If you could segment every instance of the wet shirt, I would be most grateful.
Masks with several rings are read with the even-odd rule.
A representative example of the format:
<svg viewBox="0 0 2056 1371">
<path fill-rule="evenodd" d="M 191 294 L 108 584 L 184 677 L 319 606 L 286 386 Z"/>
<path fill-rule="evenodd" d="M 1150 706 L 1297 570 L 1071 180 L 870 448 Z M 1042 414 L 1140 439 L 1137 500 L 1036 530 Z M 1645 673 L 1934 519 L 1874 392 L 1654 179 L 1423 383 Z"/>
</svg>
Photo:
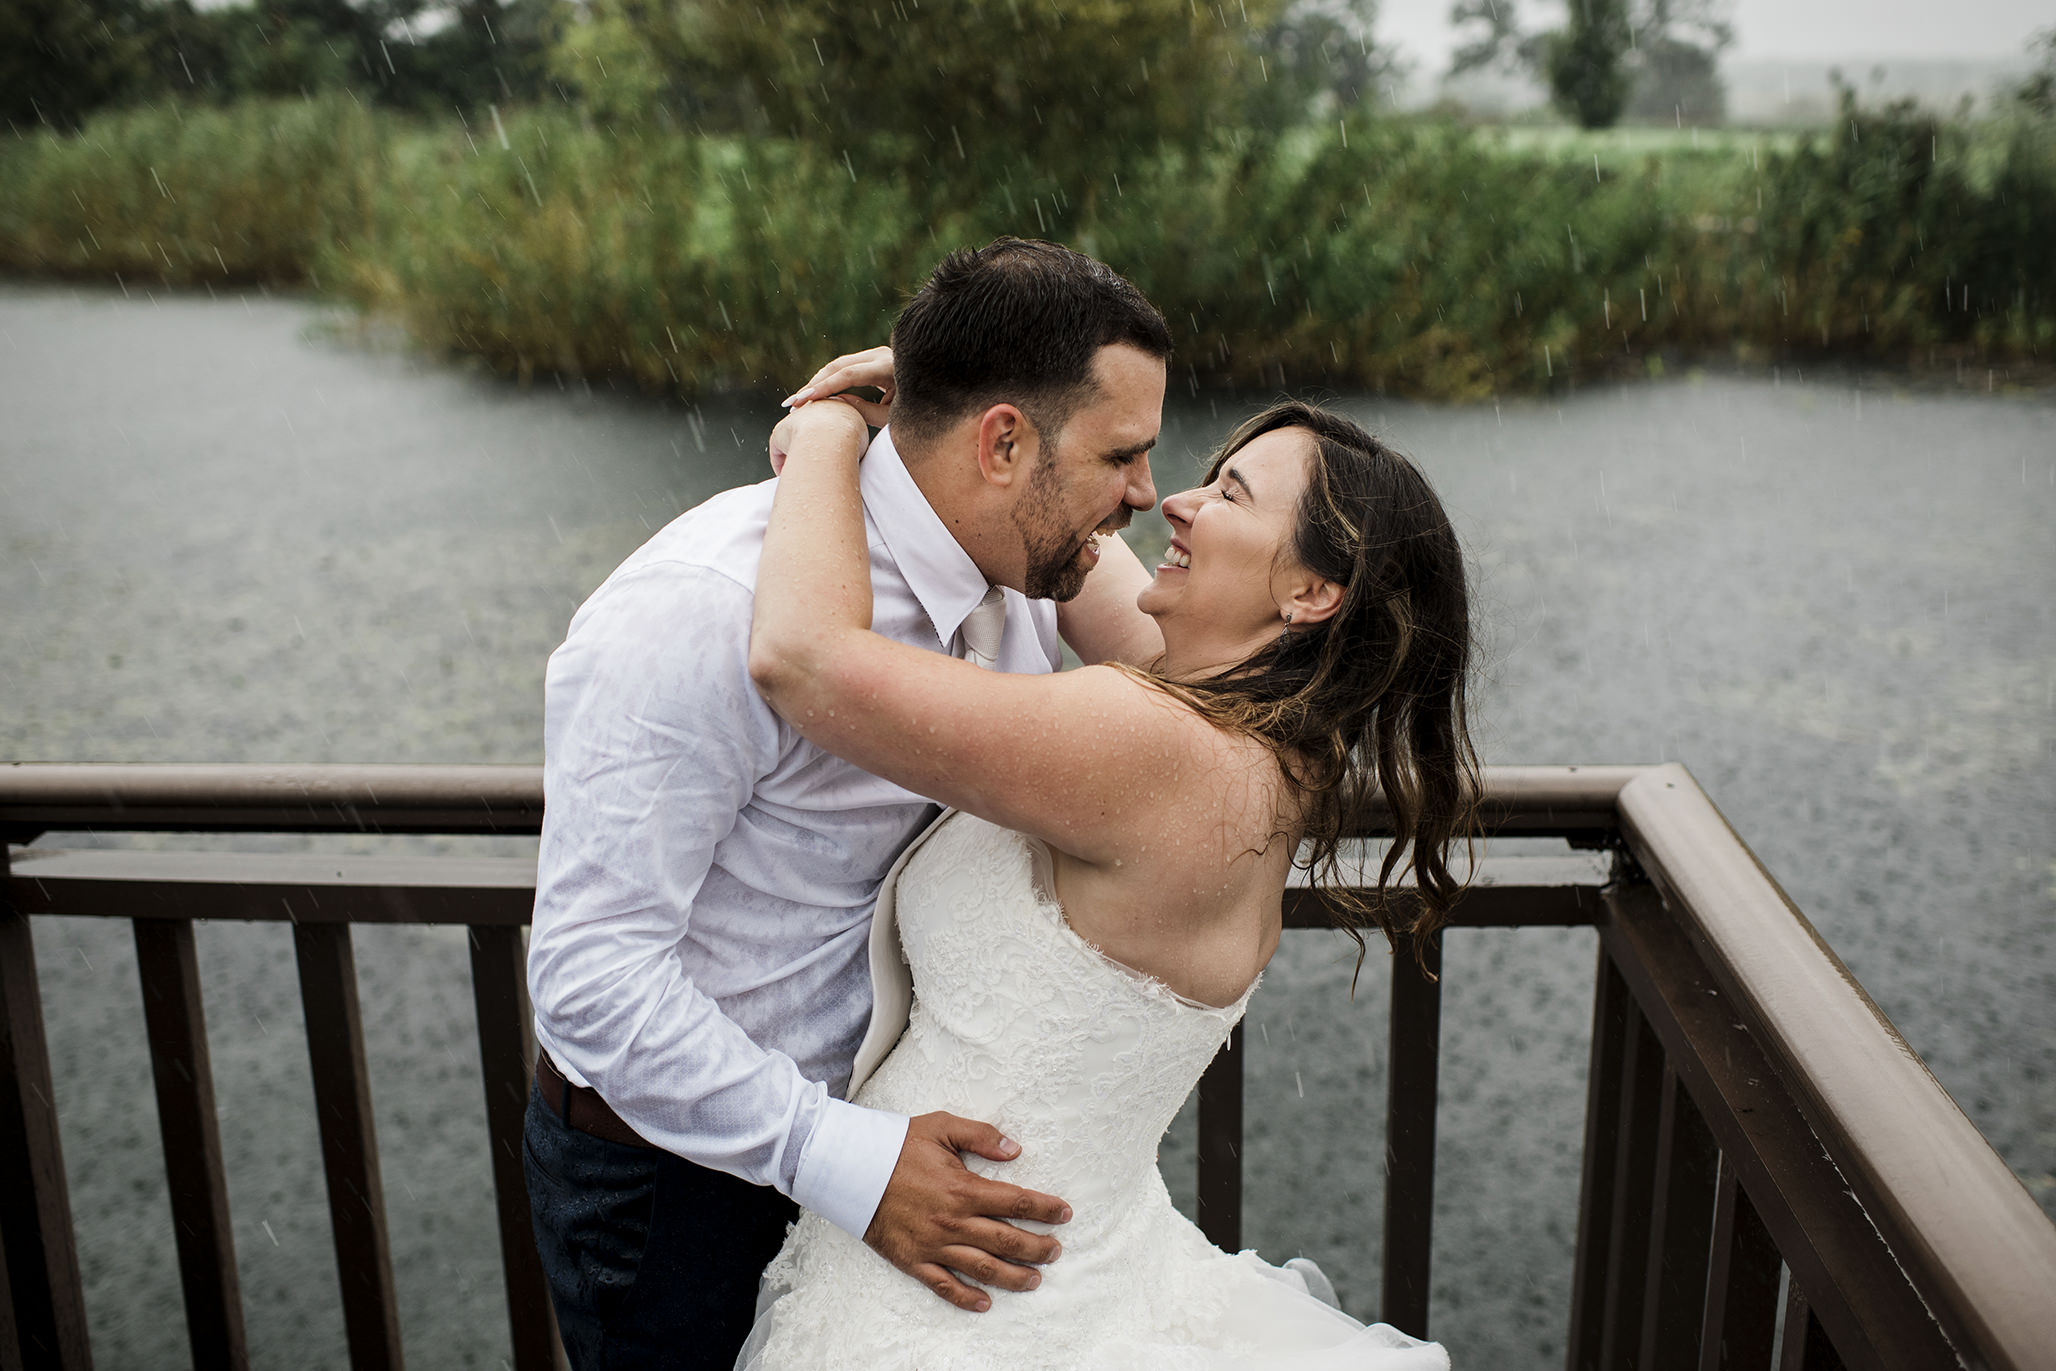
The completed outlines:
<svg viewBox="0 0 2056 1371">
<path fill-rule="evenodd" d="M 544 819 L 528 970 L 538 1041 L 572 1082 L 593 1087 L 645 1140 L 692 1160 L 778 1190 L 860 1238 L 868 1226 L 904 1142 L 906 1117 L 858 1108 L 841 1099 L 869 1015 L 868 928 L 879 885 L 898 853 L 937 811 L 931 802 L 810 745 L 766 705 L 748 677 L 747 650 L 756 571 L 776 481 L 727 492 L 678 517 L 623 563 L 578 611 L 546 674 Z M 883 430 L 860 468 L 874 593 L 873 630 L 927 650 L 962 652 L 960 626 L 988 589 L 985 579 L 921 494 Z M 1060 664 L 1054 605 L 1008 591 L 998 669 L 1046 673 Z"/>
</svg>

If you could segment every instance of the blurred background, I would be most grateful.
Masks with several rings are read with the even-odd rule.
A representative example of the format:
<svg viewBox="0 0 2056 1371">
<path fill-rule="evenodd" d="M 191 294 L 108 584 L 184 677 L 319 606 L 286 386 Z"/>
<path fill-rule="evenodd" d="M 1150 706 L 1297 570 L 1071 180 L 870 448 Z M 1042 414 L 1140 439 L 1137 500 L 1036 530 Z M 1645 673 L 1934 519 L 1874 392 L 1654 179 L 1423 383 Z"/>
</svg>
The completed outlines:
<svg viewBox="0 0 2056 1371">
<path fill-rule="evenodd" d="M 720 489 L 759 478 L 776 400 L 832 353 L 874 343 L 942 252 L 1008 232 L 1059 239 L 1106 259 L 1151 295 L 1177 336 L 1157 486 L 1180 489 L 1237 419 L 1285 392 L 1337 404 L 1417 458 L 1465 537 L 1480 607 L 1479 745 L 1488 763 L 1683 761 L 2049 1212 L 2056 1215 L 2056 440 L 2056 31 L 2034 3 L 1902 0 L 1133 0 L 1129 3 L 764 0 L 0 1 L 0 661 L 0 757 L 7 760 L 537 762 L 543 665 L 578 603 L 654 529 Z M 1561 1365 L 1568 1307 L 1595 942 L 1589 929 L 1455 932 L 1447 953 L 1433 1331 L 1471 1369 Z M 356 935 L 405 1341 L 417 1366 L 499 1366 L 507 1344 L 462 933 L 382 926 Z M 38 961 L 97 1364 L 178 1366 L 187 1353 L 132 942 L 118 921 L 37 919 Z M 1245 1238 L 1269 1257 L 1315 1256 L 1355 1314 L 1376 1316 L 1385 978 L 1351 989 L 1346 941 L 1291 934 L 1251 1009 Z M 240 1276 L 259 1365 L 340 1367 L 346 1360 L 297 987 L 286 930 L 215 922 L 199 934 Z M 1191 1202 L 1191 1118 L 1163 1150 L 1174 1196 Z M 533 844 L 446 839 L 412 849 L 532 853 Z M 1164 528 L 1144 517 L 1130 536 L 1148 554 Z M 389 850 L 373 837 L 290 845 Z"/>
</svg>

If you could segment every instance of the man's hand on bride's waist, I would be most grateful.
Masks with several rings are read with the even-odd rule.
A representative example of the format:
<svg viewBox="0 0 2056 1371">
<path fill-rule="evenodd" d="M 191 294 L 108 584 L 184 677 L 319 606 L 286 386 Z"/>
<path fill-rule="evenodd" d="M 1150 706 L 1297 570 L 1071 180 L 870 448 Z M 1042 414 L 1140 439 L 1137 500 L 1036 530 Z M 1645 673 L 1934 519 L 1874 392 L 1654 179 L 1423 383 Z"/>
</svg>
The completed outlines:
<svg viewBox="0 0 2056 1371">
<path fill-rule="evenodd" d="M 1071 1209 L 1059 1198 L 978 1176 L 963 1165 L 962 1152 L 1001 1162 L 1017 1159 L 1021 1149 L 989 1125 L 940 1111 L 912 1118 L 897 1165 L 864 1239 L 868 1245 L 948 1302 L 974 1313 L 990 1308 L 989 1298 L 962 1278 L 1013 1291 L 1033 1290 L 1041 1281 L 1035 1266 L 1056 1260 L 1062 1249 L 1055 1236 L 1032 1233 L 1014 1225 L 1018 1219 L 1058 1225 L 1070 1221 Z"/>
</svg>

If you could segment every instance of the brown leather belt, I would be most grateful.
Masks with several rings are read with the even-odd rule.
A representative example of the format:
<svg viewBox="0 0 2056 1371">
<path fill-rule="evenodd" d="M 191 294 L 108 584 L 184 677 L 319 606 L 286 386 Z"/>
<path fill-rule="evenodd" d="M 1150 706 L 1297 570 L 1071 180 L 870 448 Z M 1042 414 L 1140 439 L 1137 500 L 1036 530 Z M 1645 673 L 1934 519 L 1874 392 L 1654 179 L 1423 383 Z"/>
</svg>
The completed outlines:
<svg viewBox="0 0 2056 1371">
<path fill-rule="evenodd" d="M 654 1146 L 639 1135 L 592 1089 L 569 1083 L 545 1051 L 537 1047 L 536 1080 L 543 1102 L 571 1128 L 612 1142 L 646 1148 Z"/>
</svg>

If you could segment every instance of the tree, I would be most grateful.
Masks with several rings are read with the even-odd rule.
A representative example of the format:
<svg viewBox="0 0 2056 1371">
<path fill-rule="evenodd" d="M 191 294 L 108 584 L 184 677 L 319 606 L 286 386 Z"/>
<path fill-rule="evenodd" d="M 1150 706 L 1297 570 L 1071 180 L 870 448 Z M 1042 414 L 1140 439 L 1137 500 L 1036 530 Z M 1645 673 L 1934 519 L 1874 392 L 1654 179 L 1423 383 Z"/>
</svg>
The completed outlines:
<svg viewBox="0 0 2056 1371">
<path fill-rule="evenodd" d="M 543 56 L 555 28 L 553 0 L 463 0 L 441 7 L 428 0 L 258 0 L 252 7 L 212 12 L 231 27 L 225 85 L 227 93 L 288 95 L 347 86 L 388 105 L 437 110 L 529 97 L 542 89 Z M 423 20 L 437 9 L 446 21 L 425 34 Z"/>
<path fill-rule="evenodd" d="M 546 55 L 561 23 L 561 10 L 554 0 L 461 0 L 445 9 L 450 21 L 428 36 L 410 42 L 397 65 L 400 78 L 392 95 L 393 101 L 426 109 L 479 108 L 494 102 L 530 99 L 545 92 Z"/>
<path fill-rule="evenodd" d="M 1725 115 L 1725 91 L 1718 72 L 1718 55 L 1734 42 L 1733 26 L 1722 18 L 1718 0 L 1642 0 L 1633 13 L 1631 65 L 1635 77 L 1627 111 L 1632 116 L 1649 119 L 1675 119 L 1681 123 L 1718 123 Z"/>
<path fill-rule="evenodd" d="M 1569 0 L 1568 21 L 1563 29 L 1530 31 L 1521 26 L 1517 0 L 1459 0 L 1452 12 L 1452 21 L 1470 36 L 1455 54 L 1451 75 L 1487 68 L 1543 78 L 1566 111 L 1586 123 L 1578 99 L 1606 93 L 1607 81 L 1592 79 L 1605 73 L 1609 50 L 1617 62 L 1612 71 L 1625 82 L 1625 112 L 1641 118 L 1715 123 L 1724 115 L 1725 97 L 1718 70 L 1718 54 L 1733 42 L 1733 28 L 1724 18 L 1727 0 Z"/>
<path fill-rule="evenodd" d="M 431 110 L 532 97 L 543 89 L 543 58 L 556 27 L 559 0 L 462 0 L 440 7 L 433 32 L 423 31 L 434 0 L 277 0 L 199 9 L 189 0 L 0 0 L 0 111 L 16 124 L 73 127 L 95 108 L 161 99 L 227 100 L 245 96 L 294 96 L 347 88 L 382 103 Z"/>
<path fill-rule="evenodd" d="M 1571 0 L 1567 27 L 1552 36 L 1545 53 L 1544 69 L 1554 102 L 1584 128 L 1605 128 L 1616 122 L 1626 103 L 1631 79 L 1625 64 L 1631 34 L 1625 0 Z"/>
<path fill-rule="evenodd" d="M 1547 33 L 1523 33 L 1518 22 L 1517 0 L 1458 0 L 1451 12 L 1452 24 L 1461 30 L 1482 25 L 1482 31 L 1473 32 L 1469 40 L 1454 51 L 1450 75 L 1459 75 L 1476 70 L 1496 70 L 1509 74 L 1517 73 L 1540 74 L 1548 39 Z"/>
<path fill-rule="evenodd" d="M 1291 0 L 1278 17 L 1254 37 L 1253 45 L 1262 62 L 1259 83 L 1251 89 L 1247 117 L 1256 126 L 1266 128 L 1298 126 L 1310 117 L 1331 121 L 1339 111 L 1352 110 L 1377 100 L 1379 88 L 1401 72 L 1391 55 L 1372 38 L 1378 6 L 1375 0 Z"/>
<path fill-rule="evenodd" d="M 121 98 L 145 81 L 150 70 L 145 7 L 139 0 L 8 0 L 0 5 L 0 113 L 17 126 L 74 127 L 91 108 Z"/>
<path fill-rule="evenodd" d="M 2036 34 L 2028 43 L 2030 55 L 2039 55 L 2038 64 L 2011 92 L 2014 101 L 2023 108 L 2041 115 L 2056 114 L 2056 27 Z"/>
<path fill-rule="evenodd" d="M 932 167 L 935 178 L 954 177 L 953 167 L 977 167 L 990 179 L 1018 170 L 1069 168 L 1117 172 L 1125 158 L 1165 142 L 1196 146 L 1214 124 L 1233 122 L 1242 93 L 1265 82 L 1255 40 L 1283 8 L 1283 0 L 1231 0 L 1224 4 L 1177 0 L 927 0 L 877 0 L 862 6 L 823 0 L 588 0 L 589 34 L 572 31 L 566 41 L 596 46 L 596 56 L 640 45 L 668 88 L 723 108 L 740 85 L 742 111 L 769 129 L 827 146 L 857 166 Z M 580 82 L 590 97 L 600 77 L 594 61 Z"/>
</svg>

